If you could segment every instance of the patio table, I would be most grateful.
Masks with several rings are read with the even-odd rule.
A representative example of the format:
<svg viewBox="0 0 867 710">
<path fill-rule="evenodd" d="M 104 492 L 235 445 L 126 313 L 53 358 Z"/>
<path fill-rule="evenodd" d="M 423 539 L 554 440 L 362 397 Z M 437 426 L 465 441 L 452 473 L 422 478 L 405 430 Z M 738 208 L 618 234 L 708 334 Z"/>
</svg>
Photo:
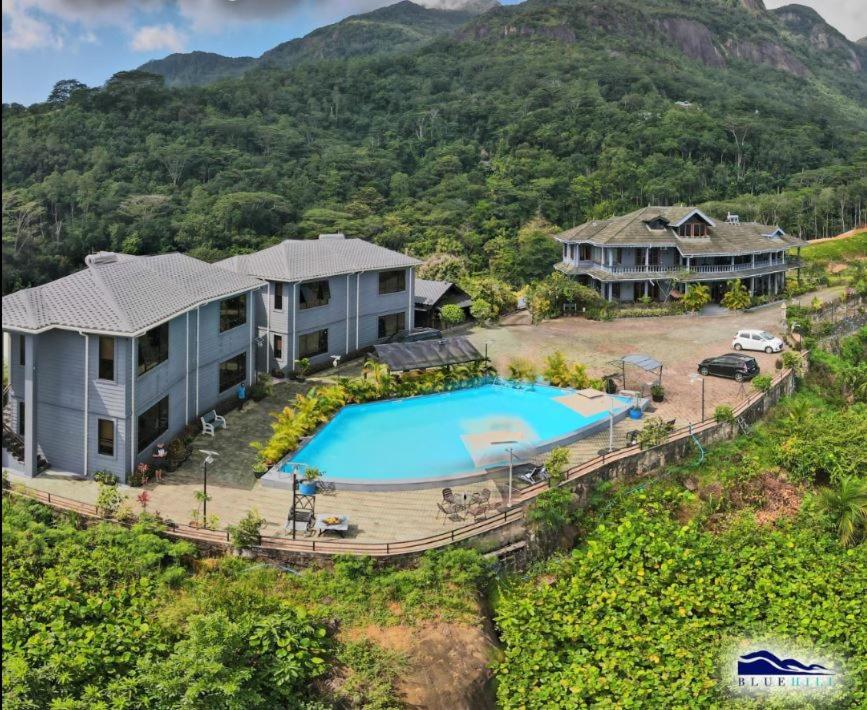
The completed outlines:
<svg viewBox="0 0 867 710">
<path fill-rule="evenodd" d="M 348 516 L 343 515 L 325 514 L 316 514 L 313 528 L 319 537 L 326 532 L 337 532 L 341 537 L 345 536 L 349 528 L 349 521 Z M 327 524 L 324 520 L 334 517 L 339 518 L 339 523 Z"/>
</svg>

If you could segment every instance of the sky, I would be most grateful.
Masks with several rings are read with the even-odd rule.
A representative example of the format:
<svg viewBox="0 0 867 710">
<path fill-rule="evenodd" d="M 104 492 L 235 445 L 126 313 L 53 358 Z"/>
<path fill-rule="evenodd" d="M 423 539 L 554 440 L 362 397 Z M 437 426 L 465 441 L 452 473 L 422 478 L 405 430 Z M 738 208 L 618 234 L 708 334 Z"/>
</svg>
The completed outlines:
<svg viewBox="0 0 867 710">
<path fill-rule="evenodd" d="M 44 100 L 57 80 L 75 79 L 96 87 L 117 71 L 135 68 L 145 62 L 175 52 L 202 50 L 233 56 L 257 56 L 273 46 L 349 16 L 390 4 L 398 0 L 2 0 L 2 95 L 3 101 L 27 104 Z M 798 0 L 815 8 L 823 17 L 853 40 L 867 35 L 867 0 Z M 464 0 L 415 0 L 420 4 L 442 7 L 459 4 Z M 787 4 L 786 0 L 765 0 L 769 8 Z M 500 0 L 507 5 L 519 0 Z"/>
</svg>

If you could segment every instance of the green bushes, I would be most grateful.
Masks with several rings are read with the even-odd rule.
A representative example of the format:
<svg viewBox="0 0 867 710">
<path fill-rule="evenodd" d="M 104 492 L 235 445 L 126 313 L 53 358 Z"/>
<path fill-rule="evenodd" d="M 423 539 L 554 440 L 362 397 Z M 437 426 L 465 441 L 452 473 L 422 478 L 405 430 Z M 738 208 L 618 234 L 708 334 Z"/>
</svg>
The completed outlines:
<svg viewBox="0 0 867 710">
<path fill-rule="evenodd" d="M 260 516 L 256 510 L 250 510 L 237 524 L 228 526 L 227 529 L 232 544 L 235 549 L 240 550 L 248 549 L 259 544 L 261 531 L 266 522 L 264 518 Z"/>
<path fill-rule="evenodd" d="M 714 418 L 717 423 L 729 423 L 734 421 L 735 419 L 732 407 L 727 405 L 718 405 L 714 411 Z"/>
<path fill-rule="evenodd" d="M 447 327 L 455 326 L 461 323 L 465 320 L 464 310 L 456 304 L 445 304 L 440 310 L 440 315 L 443 322 Z"/>
<path fill-rule="evenodd" d="M 544 319 L 556 317 L 562 314 L 562 308 L 565 303 L 574 303 L 580 312 L 582 308 L 600 307 L 605 301 L 595 290 L 578 283 L 574 280 L 558 272 L 554 272 L 546 278 L 530 285 L 527 291 L 526 300 L 534 322 L 538 322 Z"/>
<path fill-rule="evenodd" d="M 591 386 L 591 381 L 586 371 L 586 366 L 578 362 L 568 363 L 560 351 L 557 351 L 546 357 L 543 377 L 549 381 L 551 385 L 558 387 L 571 387 L 577 389 L 581 389 Z"/>
<path fill-rule="evenodd" d="M 661 417 L 656 416 L 652 416 L 645 421 L 644 425 L 637 435 L 637 442 L 642 449 L 651 448 L 659 445 L 665 442 L 673 429 L 673 425 L 664 421 Z"/>
<path fill-rule="evenodd" d="M 514 358 L 508 363 L 509 379 L 517 381 L 521 381 L 530 382 L 536 379 L 538 372 L 534 364 L 524 358 Z"/>
<path fill-rule="evenodd" d="M 721 300 L 721 304 L 730 310 L 744 310 L 750 306 L 751 302 L 751 298 L 749 292 L 741 280 L 735 279 L 727 282 L 727 289 Z"/>
<path fill-rule="evenodd" d="M 771 388 L 773 380 L 772 375 L 762 374 L 755 377 L 752 382 L 753 387 L 759 392 L 765 393 Z"/>
<path fill-rule="evenodd" d="M 711 295 L 709 287 L 703 284 L 691 284 L 682 299 L 681 302 L 686 310 L 695 312 L 700 310 L 711 301 Z"/>
<path fill-rule="evenodd" d="M 496 667 L 498 701 L 501 708 L 655 707 L 719 707 L 731 702 L 727 686 L 720 682 L 719 657 L 728 642 L 768 629 L 778 637 L 809 640 L 819 648 L 831 648 L 847 659 L 851 684 L 845 706 L 861 707 L 867 698 L 867 626 L 860 624 L 867 573 L 863 554 L 846 552 L 821 520 L 807 513 L 780 528 L 760 527 L 746 518 L 719 534 L 702 530 L 700 517 L 686 522 L 676 514 L 696 504 L 694 494 L 653 483 L 650 488 L 624 497 L 621 505 L 591 527 L 584 542 L 569 555 L 553 558 L 539 567 L 530 579 L 505 588 L 496 605 L 495 618 L 504 646 L 503 659 Z"/>
</svg>

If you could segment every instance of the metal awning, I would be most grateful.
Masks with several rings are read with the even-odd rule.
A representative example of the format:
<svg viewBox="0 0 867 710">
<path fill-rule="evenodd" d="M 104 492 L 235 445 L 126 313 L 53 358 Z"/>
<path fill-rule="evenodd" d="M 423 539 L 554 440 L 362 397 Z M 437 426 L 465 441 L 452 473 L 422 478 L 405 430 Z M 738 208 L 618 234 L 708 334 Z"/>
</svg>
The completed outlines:
<svg viewBox="0 0 867 710">
<path fill-rule="evenodd" d="M 458 336 L 438 340 L 374 345 L 374 357 L 395 372 L 432 368 L 483 360 L 483 356 L 466 337 Z"/>
<path fill-rule="evenodd" d="M 622 371 L 623 387 L 626 388 L 626 373 L 625 371 L 626 365 L 632 365 L 647 372 L 653 373 L 657 375 L 657 383 L 661 385 L 662 377 L 663 364 L 659 361 L 645 354 L 630 354 L 618 359 L 610 361 L 610 364 L 620 365 Z"/>
</svg>

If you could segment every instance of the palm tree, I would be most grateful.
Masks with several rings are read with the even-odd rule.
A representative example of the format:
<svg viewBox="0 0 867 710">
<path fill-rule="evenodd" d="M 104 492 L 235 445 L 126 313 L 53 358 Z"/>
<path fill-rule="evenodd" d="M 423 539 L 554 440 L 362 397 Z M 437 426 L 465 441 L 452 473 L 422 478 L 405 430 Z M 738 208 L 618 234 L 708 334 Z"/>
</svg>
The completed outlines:
<svg viewBox="0 0 867 710">
<path fill-rule="evenodd" d="M 835 488 L 826 488 L 820 492 L 818 501 L 820 508 L 834 519 L 841 544 L 845 546 L 856 543 L 862 538 L 867 530 L 867 481 L 859 479 L 854 476 L 842 476 Z"/>
</svg>

